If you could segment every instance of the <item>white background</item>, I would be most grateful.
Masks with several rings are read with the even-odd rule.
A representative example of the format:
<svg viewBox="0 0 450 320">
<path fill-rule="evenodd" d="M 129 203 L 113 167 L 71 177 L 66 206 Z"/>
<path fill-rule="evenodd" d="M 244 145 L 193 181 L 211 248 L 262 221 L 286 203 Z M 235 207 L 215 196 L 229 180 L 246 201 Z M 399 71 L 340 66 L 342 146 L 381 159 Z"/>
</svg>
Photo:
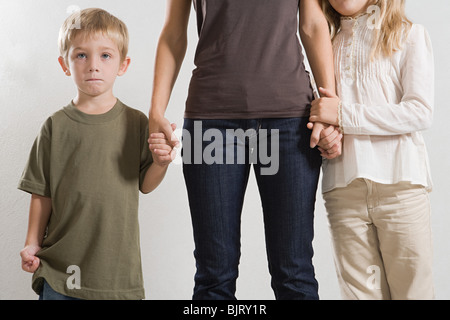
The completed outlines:
<svg viewBox="0 0 450 320">
<path fill-rule="evenodd" d="M 99 7 L 107 10 L 127 23 L 131 37 L 129 54 L 132 62 L 127 74 L 117 80 L 114 93 L 125 103 L 147 114 L 151 95 L 155 49 L 165 15 L 165 0 L 138 0 L 118 1 L 96 0 L 0 0 L 0 254 L 0 299 L 38 299 L 31 289 L 31 275 L 21 270 L 19 252 L 23 246 L 26 234 L 30 196 L 16 188 L 33 142 L 44 120 L 54 112 L 68 103 L 76 93 L 72 80 L 64 75 L 57 61 L 58 54 L 57 43 L 58 31 L 67 14 L 67 8 L 73 5 L 83 8 Z M 147 299 L 191 299 L 195 268 L 191 223 L 181 164 L 172 164 L 162 185 L 151 194 L 141 196 L 140 215 L 142 259 Z M 424 134 L 428 147 L 435 189 L 432 194 L 432 223 L 434 239 L 434 272 L 437 299 L 450 299 L 449 211 L 447 204 L 450 194 L 450 150 L 447 138 L 450 113 L 447 104 L 450 68 L 448 53 L 450 49 L 449 20 L 450 2 L 446 0 L 407 0 L 407 14 L 413 22 L 422 24 L 429 30 L 434 46 L 436 66 L 436 97 L 434 126 Z M 261 206 L 254 177 L 251 174 L 242 216 L 242 255 L 237 290 L 237 299 L 273 299 L 265 252 Z M 316 206 L 314 260 L 321 299 L 340 299 L 333 261 L 326 215 L 319 188 Z M 193 65 L 193 57 L 197 40 L 195 16 L 192 12 L 189 28 L 189 48 L 166 114 L 171 121 L 182 127 L 184 106 Z"/>
</svg>

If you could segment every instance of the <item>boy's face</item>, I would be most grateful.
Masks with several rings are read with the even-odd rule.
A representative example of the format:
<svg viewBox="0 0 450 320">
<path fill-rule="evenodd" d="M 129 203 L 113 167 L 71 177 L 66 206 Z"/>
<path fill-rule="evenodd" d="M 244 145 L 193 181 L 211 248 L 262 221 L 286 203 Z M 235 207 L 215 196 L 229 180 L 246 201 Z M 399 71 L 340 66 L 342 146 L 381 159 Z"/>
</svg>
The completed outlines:
<svg viewBox="0 0 450 320">
<path fill-rule="evenodd" d="M 68 53 L 67 64 L 61 56 L 59 61 L 66 75 L 72 75 L 75 82 L 78 88 L 79 94 L 84 94 L 88 96 L 95 97 L 106 94 L 111 94 L 116 77 L 123 75 L 126 71 L 130 61 L 128 57 L 123 61 L 121 61 L 121 56 L 118 48 L 114 41 L 104 35 L 100 34 L 90 37 L 86 37 L 80 34 L 72 41 L 71 47 Z"/>
</svg>

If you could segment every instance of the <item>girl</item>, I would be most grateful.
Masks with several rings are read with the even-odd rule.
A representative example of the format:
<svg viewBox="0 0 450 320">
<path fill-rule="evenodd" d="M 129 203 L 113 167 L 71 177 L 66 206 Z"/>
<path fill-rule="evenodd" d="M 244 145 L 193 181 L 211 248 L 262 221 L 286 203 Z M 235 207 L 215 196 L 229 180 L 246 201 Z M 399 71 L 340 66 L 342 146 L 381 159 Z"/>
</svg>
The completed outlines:
<svg viewBox="0 0 450 320">
<path fill-rule="evenodd" d="M 432 246 L 430 226 L 430 204 L 428 194 L 432 187 L 427 153 L 421 131 L 431 127 L 434 98 L 434 71 L 432 47 L 426 30 L 420 25 L 413 24 L 405 17 L 404 0 L 323 0 L 322 6 L 329 23 L 333 44 L 338 99 L 327 90 L 320 89 L 323 98 L 317 99 L 312 104 L 310 122 L 319 121 L 339 126 L 344 135 L 342 157 L 323 161 L 323 194 L 328 215 L 335 253 L 336 267 L 343 297 L 347 299 L 432 299 L 434 295 L 432 276 Z"/>
</svg>

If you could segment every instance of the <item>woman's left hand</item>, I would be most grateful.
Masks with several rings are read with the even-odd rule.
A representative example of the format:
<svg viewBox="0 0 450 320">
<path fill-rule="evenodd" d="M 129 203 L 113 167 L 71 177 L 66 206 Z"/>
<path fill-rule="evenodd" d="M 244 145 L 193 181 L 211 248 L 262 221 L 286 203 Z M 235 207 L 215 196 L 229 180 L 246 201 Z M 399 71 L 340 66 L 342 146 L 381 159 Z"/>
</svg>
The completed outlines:
<svg viewBox="0 0 450 320">
<path fill-rule="evenodd" d="M 322 97 L 317 99 L 312 102 L 311 107 L 310 116 L 309 120 L 312 122 L 320 122 L 329 124 L 335 126 L 339 126 L 339 110 L 340 99 L 335 95 L 328 90 L 323 88 L 319 88 L 319 91 Z"/>
</svg>

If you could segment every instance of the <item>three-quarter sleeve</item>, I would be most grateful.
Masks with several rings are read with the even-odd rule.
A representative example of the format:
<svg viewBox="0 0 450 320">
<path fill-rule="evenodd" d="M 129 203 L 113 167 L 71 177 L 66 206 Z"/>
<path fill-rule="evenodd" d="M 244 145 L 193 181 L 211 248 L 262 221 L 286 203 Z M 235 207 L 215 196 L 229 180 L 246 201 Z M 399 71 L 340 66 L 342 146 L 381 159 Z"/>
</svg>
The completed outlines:
<svg viewBox="0 0 450 320">
<path fill-rule="evenodd" d="M 428 129 L 432 125 L 434 102 L 434 62 L 432 46 L 428 33 L 421 25 L 413 25 L 400 56 L 399 61 L 400 82 L 403 95 L 399 104 L 367 105 L 356 103 L 342 103 L 342 127 L 345 134 L 364 135 L 393 135 L 404 134 Z"/>
</svg>

